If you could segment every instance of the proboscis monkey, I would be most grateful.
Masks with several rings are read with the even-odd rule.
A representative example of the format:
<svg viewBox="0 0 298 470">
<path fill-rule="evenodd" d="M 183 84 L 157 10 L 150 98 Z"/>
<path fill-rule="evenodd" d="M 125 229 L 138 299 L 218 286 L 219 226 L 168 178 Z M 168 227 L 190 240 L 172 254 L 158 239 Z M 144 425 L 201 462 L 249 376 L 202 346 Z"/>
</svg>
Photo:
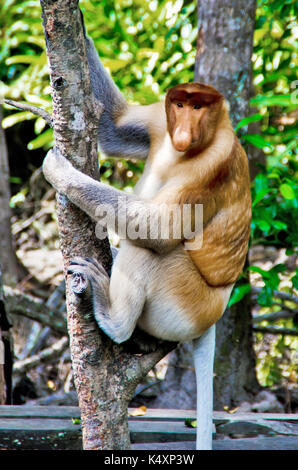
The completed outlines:
<svg viewBox="0 0 298 470">
<path fill-rule="evenodd" d="M 99 224 L 120 232 L 123 239 L 114 261 L 110 277 L 95 259 L 74 258 L 69 266 L 70 282 L 75 294 L 89 293 L 92 297 L 94 315 L 100 328 L 115 342 L 121 343 L 129 339 L 137 325 L 146 332 L 160 339 L 182 342 L 193 340 L 198 392 L 198 416 L 197 449 L 210 449 L 212 444 L 212 397 L 213 361 L 215 342 L 215 323 L 223 314 L 234 284 L 242 271 L 248 247 L 251 213 L 250 185 L 247 156 L 234 133 L 224 97 L 212 86 L 194 82 L 178 85 L 168 91 L 164 102 L 144 106 L 128 105 L 101 63 L 91 40 L 86 35 L 86 45 L 94 95 L 105 107 L 99 123 L 99 146 L 109 156 L 146 159 L 145 170 L 132 196 L 91 178 L 77 170 L 56 150 L 49 152 L 43 166 L 44 176 L 57 190 L 65 195 Z M 200 234 L 195 232 L 197 205 L 203 205 L 203 215 Z M 109 217 L 103 217 L 102 206 L 109 207 Z M 161 229 L 167 212 L 166 230 Z"/>
</svg>

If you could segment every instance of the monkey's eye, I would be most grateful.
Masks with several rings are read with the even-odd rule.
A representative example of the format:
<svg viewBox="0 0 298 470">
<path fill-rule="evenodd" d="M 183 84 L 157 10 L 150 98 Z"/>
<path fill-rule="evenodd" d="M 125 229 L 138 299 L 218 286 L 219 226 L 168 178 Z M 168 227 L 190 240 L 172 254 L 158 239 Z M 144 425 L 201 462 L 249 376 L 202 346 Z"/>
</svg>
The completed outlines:
<svg viewBox="0 0 298 470">
<path fill-rule="evenodd" d="M 183 108 L 183 103 L 179 102 L 177 103 L 177 107 L 182 108 Z"/>
<path fill-rule="evenodd" d="M 196 110 L 201 108 L 201 105 L 199 104 L 194 104 L 193 109 L 195 109 Z"/>
</svg>

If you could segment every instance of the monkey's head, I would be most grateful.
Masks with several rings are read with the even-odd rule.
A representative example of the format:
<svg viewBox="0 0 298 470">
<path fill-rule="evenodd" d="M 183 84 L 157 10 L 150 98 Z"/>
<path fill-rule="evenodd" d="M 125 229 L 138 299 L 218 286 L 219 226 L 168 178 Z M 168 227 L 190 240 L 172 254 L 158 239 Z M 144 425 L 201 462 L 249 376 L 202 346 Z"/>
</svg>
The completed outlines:
<svg viewBox="0 0 298 470">
<path fill-rule="evenodd" d="M 168 90 L 165 102 L 168 131 L 171 137 L 175 149 L 182 152 L 193 151 L 201 151 L 208 146 L 212 140 L 216 130 L 224 98 L 216 89 L 211 86 L 195 82 L 180 84 Z"/>
</svg>

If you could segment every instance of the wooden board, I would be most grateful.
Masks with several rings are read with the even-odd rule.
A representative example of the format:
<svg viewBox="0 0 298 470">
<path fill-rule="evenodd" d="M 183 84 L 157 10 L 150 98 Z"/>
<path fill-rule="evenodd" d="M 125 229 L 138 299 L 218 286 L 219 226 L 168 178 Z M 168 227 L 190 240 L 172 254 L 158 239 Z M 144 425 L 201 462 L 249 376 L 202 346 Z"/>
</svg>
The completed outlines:
<svg viewBox="0 0 298 470">
<path fill-rule="evenodd" d="M 78 407 L 58 406 L 0 406 L 0 449 L 53 449 L 81 449 L 81 429 L 80 424 L 75 424 L 75 419 L 79 418 L 80 414 Z M 214 412 L 214 449 L 298 449 L 298 414 L 240 413 Z M 185 419 L 195 419 L 195 410 L 148 409 L 144 416 L 135 417 L 129 417 L 129 428 L 134 449 L 194 449 L 196 429 L 185 425 Z"/>
</svg>

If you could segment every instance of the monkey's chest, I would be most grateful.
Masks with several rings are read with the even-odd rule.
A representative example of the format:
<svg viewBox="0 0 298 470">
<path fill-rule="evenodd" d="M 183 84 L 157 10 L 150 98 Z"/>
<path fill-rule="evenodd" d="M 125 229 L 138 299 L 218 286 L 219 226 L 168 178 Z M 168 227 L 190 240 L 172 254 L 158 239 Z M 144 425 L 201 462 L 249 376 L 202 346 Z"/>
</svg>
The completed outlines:
<svg viewBox="0 0 298 470">
<path fill-rule="evenodd" d="M 152 199 L 159 192 L 163 185 L 163 181 L 159 175 L 151 171 L 147 173 L 147 176 L 145 172 L 135 187 L 135 193 L 139 195 L 141 197 L 145 199 Z"/>
<path fill-rule="evenodd" d="M 145 199 L 153 199 L 161 190 L 161 189 L 170 183 L 172 170 L 175 166 L 181 155 L 181 152 L 177 152 L 172 145 L 171 138 L 167 132 L 162 139 L 155 146 L 152 150 L 152 153 L 147 162 L 142 176 L 135 188 L 135 192 L 141 197 Z"/>
</svg>

